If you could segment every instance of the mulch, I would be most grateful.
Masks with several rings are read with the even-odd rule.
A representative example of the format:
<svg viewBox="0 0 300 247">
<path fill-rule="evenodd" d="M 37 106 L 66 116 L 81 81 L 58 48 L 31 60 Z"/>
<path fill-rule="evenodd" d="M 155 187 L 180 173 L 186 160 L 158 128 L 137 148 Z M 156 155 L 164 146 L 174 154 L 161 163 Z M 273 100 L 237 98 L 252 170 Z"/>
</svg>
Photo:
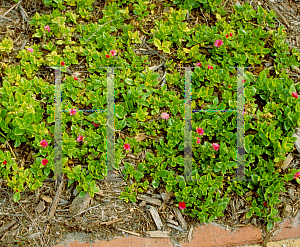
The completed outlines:
<svg viewBox="0 0 300 247">
<path fill-rule="evenodd" d="M 132 184 L 131 180 L 124 181 L 120 170 L 115 172 L 115 177 L 121 179 L 117 181 L 98 181 L 97 184 L 101 191 L 92 198 L 88 196 L 79 200 L 75 182 L 68 189 L 66 181 L 61 185 L 56 182 L 44 182 L 42 187 L 34 191 L 29 191 L 29 188 L 22 192 L 20 202 L 13 203 L 13 191 L 6 184 L 3 178 L 0 181 L 0 238 L 1 246 L 52 246 L 58 244 L 68 233 L 83 232 L 88 236 L 85 241 L 92 242 L 96 240 L 111 240 L 118 236 L 131 235 L 138 235 L 145 238 L 155 230 L 170 231 L 169 236 L 180 241 L 188 241 L 188 235 L 192 225 L 195 229 L 199 223 L 197 219 L 182 214 L 175 205 L 175 197 L 161 187 L 153 191 L 149 190 L 145 193 L 146 197 L 139 196 L 136 203 L 127 203 L 118 198 L 128 185 Z M 7 13 L 4 18 L 0 19 L 0 41 L 8 32 L 14 41 L 14 49 L 10 56 L 5 56 L 2 62 L 16 65 L 18 61 L 15 57 L 26 44 L 34 44 L 38 39 L 31 39 L 33 32 L 27 21 L 36 13 L 47 14 L 51 11 L 51 7 L 45 7 L 42 1 L 24 0 L 18 6 Z M 231 195 L 230 203 L 224 211 L 224 216 L 214 221 L 231 229 L 251 225 L 261 228 L 266 241 L 279 225 L 267 235 L 263 219 L 252 217 L 251 221 L 245 217 L 250 204 L 245 198 L 252 195 L 252 191 L 243 196 Z M 287 31 L 288 35 L 286 42 L 295 47 L 299 50 L 299 23 L 300 5 L 294 1 L 277 1 L 276 8 L 281 14 L 277 23 L 288 23 Z M 287 183 L 286 188 L 288 192 L 280 192 L 281 203 L 277 205 L 282 219 L 296 215 L 300 205 L 300 188 L 294 183 Z M 23 145 L 12 149 L 18 160 L 18 164 L 28 168 L 33 161 L 32 154 L 39 152 L 28 145 Z M 203 14 L 198 10 L 193 10 L 189 15 L 189 21 L 192 27 L 196 21 L 212 24 L 214 20 L 211 14 Z M 144 53 L 149 55 L 150 66 L 156 66 L 162 63 L 163 59 L 156 52 L 143 45 Z M 122 165 L 126 162 L 133 164 L 137 164 L 145 159 L 146 152 L 154 152 L 147 148 L 137 156 L 129 154 L 122 161 Z M 0 8 L 1 15 L 8 11 L 10 7 L 17 4 L 12 1 L 2 0 Z M 267 1 L 250 1 L 256 10 L 259 4 L 270 10 L 272 5 Z M 299 156 L 296 150 L 292 161 L 288 167 L 299 168 Z M 98 8 L 102 9 L 106 2 L 96 1 L 94 15 L 99 15 Z M 297 70 L 287 72 L 297 81 L 300 74 Z M 10 140 L 8 145 L 1 146 L 2 151 L 10 151 L 13 144 Z M 225 9 L 232 11 L 233 1 L 227 1 Z M 157 69 L 161 79 L 165 73 L 163 65 Z M 161 9 L 157 15 L 162 13 L 164 8 L 162 3 L 158 1 L 154 1 Z M 53 81 L 53 74 L 48 72 L 47 82 Z M 128 133 L 120 131 L 119 138 L 124 138 Z M 149 32 L 151 27 L 146 26 L 144 30 Z M 75 158 L 72 163 L 80 163 Z M 138 45 L 134 48 L 142 47 Z"/>
</svg>

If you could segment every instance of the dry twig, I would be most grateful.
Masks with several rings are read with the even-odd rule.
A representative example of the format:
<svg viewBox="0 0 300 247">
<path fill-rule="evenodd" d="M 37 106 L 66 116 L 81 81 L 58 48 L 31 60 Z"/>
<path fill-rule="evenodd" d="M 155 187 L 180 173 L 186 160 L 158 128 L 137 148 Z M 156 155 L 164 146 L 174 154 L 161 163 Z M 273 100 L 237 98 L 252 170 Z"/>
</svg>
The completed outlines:
<svg viewBox="0 0 300 247">
<path fill-rule="evenodd" d="M 58 202 L 62 187 L 64 183 L 64 181 L 63 179 L 60 183 L 59 187 L 56 193 L 54 200 L 52 204 L 48 218 L 50 220 L 52 218 L 53 218 L 56 208 L 56 206 Z"/>
</svg>

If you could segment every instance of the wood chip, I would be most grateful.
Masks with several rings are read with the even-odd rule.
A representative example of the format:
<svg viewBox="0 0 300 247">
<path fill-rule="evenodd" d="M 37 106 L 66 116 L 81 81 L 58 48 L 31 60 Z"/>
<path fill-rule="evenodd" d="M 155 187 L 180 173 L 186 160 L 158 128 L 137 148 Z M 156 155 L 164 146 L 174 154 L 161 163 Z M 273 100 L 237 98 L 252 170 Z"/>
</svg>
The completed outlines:
<svg viewBox="0 0 300 247">
<path fill-rule="evenodd" d="M 298 138 L 297 139 L 294 143 L 294 145 L 299 153 L 300 153 L 300 136 L 295 133 L 291 136 L 294 137 Z"/>
<path fill-rule="evenodd" d="M 137 198 L 139 200 L 143 200 L 147 202 L 149 204 L 154 205 L 161 206 L 162 203 L 161 200 L 157 199 L 154 199 L 148 196 L 144 195 L 138 195 Z"/>
<path fill-rule="evenodd" d="M 286 158 L 286 159 L 283 163 L 282 168 L 283 170 L 287 169 L 287 168 L 293 159 L 293 157 L 292 153 L 289 153 L 287 157 Z"/>
<path fill-rule="evenodd" d="M 125 220 L 122 218 L 118 219 L 116 219 L 108 222 L 104 222 L 100 223 L 101 225 L 105 224 L 107 226 L 117 222 Z"/>
<path fill-rule="evenodd" d="M 184 231 L 187 231 L 187 224 L 178 208 L 174 207 L 173 206 L 173 210 L 175 214 L 175 215 L 180 223 L 181 226 Z"/>
<path fill-rule="evenodd" d="M 192 234 L 193 230 L 193 226 L 192 224 L 188 233 L 188 242 L 191 242 Z"/>
<path fill-rule="evenodd" d="M 167 219 L 167 222 L 177 226 L 179 225 L 178 222 L 175 221 L 170 219 Z"/>
<path fill-rule="evenodd" d="M 171 190 L 170 192 L 163 193 L 161 194 L 162 198 L 165 202 L 167 202 L 172 198 L 170 197 L 174 196 L 174 194 Z"/>
<path fill-rule="evenodd" d="M 47 196 L 42 196 L 41 198 L 48 203 L 51 203 L 52 202 L 52 198 Z"/>
<path fill-rule="evenodd" d="M 28 239 L 36 238 L 40 236 L 42 233 L 43 232 L 38 232 L 33 234 L 32 233 L 29 237 L 28 235 Z"/>
<path fill-rule="evenodd" d="M 117 229 L 120 231 L 124 231 L 125 232 L 133 235 L 140 236 L 140 234 L 130 231 L 125 230 L 120 228 Z"/>
<path fill-rule="evenodd" d="M 155 207 L 152 206 L 151 205 L 149 210 L 154 220 L 158 230 L 162 230 L 163 225 L 159 215 Z"/>
<path fill-rule="evenodd" d="M 135 138 L 137 141 L 142 141 L 148 138 L 149 137 L 145 134 L 147 133 L 140 133 L 136 135 Z"/>
<path fill-rule="evenodd" d="M 152 237 L 157 238 L 155 237 L 162 238 L 167 238 L 171 237 L 169 235 L 170 232 L 168 231 L 146 231 L 146 234 L 149 234 L 151 238 Z"/>
<path fill-rule="evenodd" d="M 10 222 L 5 224 L 1 229 L 0 227 L 0 233 L 1 233 L 5 231 L 11 227 L 15 224 L 18 223 L 14 220 Z"/>
<path fill-rule="evenodd" d="M 176 230 L 180 231 L 181 232 L 186 232 L 179 226 L 175 226 L 171 224 L 167 224 L 167 226 L 168 226 L 175 229 Z"/>
</svg>

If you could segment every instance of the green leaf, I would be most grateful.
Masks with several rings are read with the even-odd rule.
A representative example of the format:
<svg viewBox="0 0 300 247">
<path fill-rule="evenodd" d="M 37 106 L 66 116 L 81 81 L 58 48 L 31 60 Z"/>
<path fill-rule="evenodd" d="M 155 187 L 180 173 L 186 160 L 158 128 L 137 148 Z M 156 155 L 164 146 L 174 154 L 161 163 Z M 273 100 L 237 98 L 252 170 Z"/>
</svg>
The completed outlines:
<svg viewBox="0 0 300 247">
<path fill-rule="evenodd" d="M 134 174 L 134 176 L 137 182 L 139 182 L 141 178 L 145 177 L 144 176 L 144 174 L 142 172 L 138 171 L 137 170 Z"/>
<path fill-rule="evenodd" d="M 86 192 L 85 191 L 81 191 L 79 194 L 79 197 L 82 198 L 85 196 Z"/>
<path fill-rule="evenodd" d="M 246 214 L 246 218 L 248 219 L 252 216 L 252 212 L 250 211 L 249 210 Z"/>
<path fill-rule="evenodd" d="M 259 80 L 261 84 L 265 84 L 267 81 L 267 79 L 266 70 L 264 70 L 260 72 L 259 76 Z"/>
<path fill-rule="evenodd" d="M 13 197 L 14 202 L 18 202 L 20 199 L 20 192 L 16 192 Z"/>
<path fill-rule="evenodd" d="M 169 192 L 172 190 L 172 185 L 166 185 L 166 189 L 168 193 Z"/>
<path fill-rule="evenodd" d="M 172 42 L 168 41 L 163 41 L 162 47 L 166 47 L 167 48 L 171 46 Z"/>
<path fill-rule="evenodd" d="M 115 108 L 115 112 L 116 116 L 120 119 L 123 119 L 125 115 L 124 107 L 121 105 L 117 105 Z"/>
<path fill-rule="evenodd" d="M 129 85 L 133 85 L 133 80 L 128 78 L 126 80 L 125 78 L 125 83 L 127 83 Z"/>
<path fill-rule="evenodd" d="M 268 232 L 272 229 L 273 225 L 273 222 L 268 222 L 267 227 L 267 232 Z"/>
<path fill-rule="evenodd" d="M 161 41 L 159 39 L 155 38 L 154 39 L 154 45 L 159 48 L 161 47 Z"/>
<path fill-rule="evenodd" d="M 25 132 L 25 130 L 23 129 L 18 128 L 20 127 L 16 127 L 15 130 L 15 135 L 23 135 Z"/>
<path fill-rule="evenodd" d="M 179 183 L 179 187 L 182 189 L 184 189 L 186 186 L 186 182 L 184 181 L 180 181 Z"/>
<path fill-rule="evenodd" d="M 164 52 L 168 54 L 170 54 L 170 49 L 167 47 L 163 47 L 162 51 L 163 49 L 163 53 Z"/>
</svg>

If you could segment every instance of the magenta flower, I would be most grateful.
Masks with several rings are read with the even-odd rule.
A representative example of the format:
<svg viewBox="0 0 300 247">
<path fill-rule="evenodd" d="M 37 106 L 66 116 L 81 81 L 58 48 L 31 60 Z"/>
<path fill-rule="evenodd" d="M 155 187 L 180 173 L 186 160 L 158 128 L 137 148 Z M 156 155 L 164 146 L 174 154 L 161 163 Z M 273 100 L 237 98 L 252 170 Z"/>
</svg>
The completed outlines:
<svg viewBox="0 0 300 247">
<path fill-rule="evenodd" d="M 197 144 L 200 144 L 200 139 L 201 138 L 197 137 Z"/>
<path fill-rule="evenodd" d="M 45 166 L 48 162 L 48 160 L 47 159 L 43 159 L 42 162 L 43 165 Z"/>
<path fill-rule="evenodd" d="M 216 143 L 211 144 L 213 145 L 213 149 L 217 151 L 218 151 L 218 150 L 220 146 Z"/>
<path fill-rule="evenodd" d="M 47 24 L 45 27 L 44 25 L 44 29 L 48 31 L 49 32 L 50 32 L 50 28 Z"/>
<path fill-rule="evenodd" d="M 205 134 L 204 133 L 204 130 L 201 128 L 197 128 L 196 132 L 201 135 Z"/>
<path fill-rule="evenodd" d="M 116 54 L 116 50 L 111 50 L 110 52 L 112 56 L 115 56 Z"/>
<path fill-rule="evenodd" d="M 162 113 L 161 116 L 163 119 L 169 119 L 169 114 L 167 113 Z"/>
<path fill-rule="evenodd" d="M 123 146 L 125 150 L 130 150 L 130 146 L 131 148 L 130 144 L 124 144 L 124 146 Z"/>
<path fill-rule="evenodd" d="M 294 177 L 294 179 L 299 178 L 300 176 L 300 172 L 297 172 Z"/>
<path fill-rule="evenodd" d="M 33 48 L 27 48 L 27 51 L 31 53 L 34 51 Z"/>
<path fill-rule="evenodd" d="M 61 65 L 64 66 L 65 64 L 64 60 L 63 62 L 62 60 Z"/>
<path fill-rule="evenodd" d="M 215 46 L 218 47 L 219 47 L 224 44 L 222 40 L 216 40 L 215 42 Z"/>
<path fill-rule="evenodd" d="M 201 63 L 202 62 L 198 62 L 197 64 L 196 62 L 196 66 L 202 66 Z"/>
<path fill-rule="evenodd" d="M 79 142 L 83 140 L 83 136 L 81 135 L 79 135 L 76 140 Z"/>
<path fill-rule="evenodd" d="M 214 70 L 212 69 L 214 68 L 210 65 L 208 65 L 208 69 Z"/>
<path fill-rule="evenodd" d="M 298 98 L 298 94 L 294 92 L 292 92 L 292 96 L 296 98 Z"/>
<path fill-rule="evenodd" d="M 48 144 L 47 140 L 45 140 L 43 139 L 40 143 L 42 147 L 47 147 L 48 145 Z"/>
<path fill-rule="evenodd" d="M 76 113 L 76 109 L 70 109 L 70 115 L 75 115 Z"/>
<path fill-rule="evenodd" d="M 182 210 L 186 208 L 186 204 L 183 202 L 179 202 L 179 209 L 180 209 Z"/>
</svg>

